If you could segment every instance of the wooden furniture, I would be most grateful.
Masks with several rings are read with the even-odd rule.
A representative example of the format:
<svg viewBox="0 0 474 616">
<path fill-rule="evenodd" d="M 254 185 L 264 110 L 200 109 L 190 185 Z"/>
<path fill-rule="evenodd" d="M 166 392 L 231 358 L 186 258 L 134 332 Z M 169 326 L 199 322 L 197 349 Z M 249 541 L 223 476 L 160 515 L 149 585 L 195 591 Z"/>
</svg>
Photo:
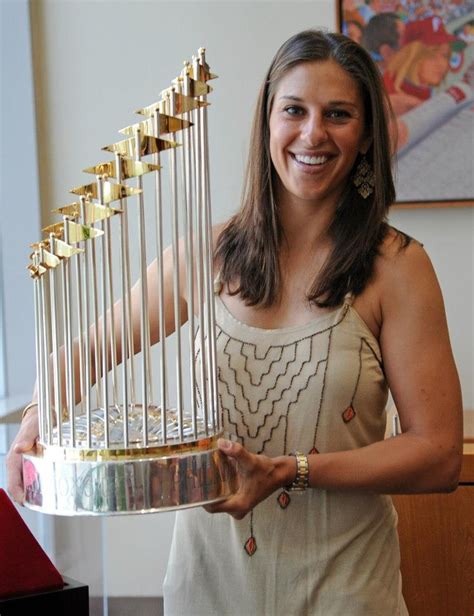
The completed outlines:
<svg viewBox="0 0 474 616">
<path fill-rule="evenodd" d="M 401 556 L 401 567 L 403 582 L 403 592 L 410 616 L 474 616 L 474 442 L 466 442 L 464 446 L 463 467 L 459 486 L 456 491 L 450 494 L 406 495 L 393 496 L 393 501 L 399 516 L 399 529 Z"/>
</svg>

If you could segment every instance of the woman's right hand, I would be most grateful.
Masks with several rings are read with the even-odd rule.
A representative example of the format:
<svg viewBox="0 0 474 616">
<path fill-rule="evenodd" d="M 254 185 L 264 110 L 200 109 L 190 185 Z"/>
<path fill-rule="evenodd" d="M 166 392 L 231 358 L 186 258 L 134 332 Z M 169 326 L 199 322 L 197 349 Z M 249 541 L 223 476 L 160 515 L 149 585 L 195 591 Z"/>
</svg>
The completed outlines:
<svg viewBox="0 0 474 616">
<path fill-rule="evenodd" d="M 11 446 L 6 458 L 7 478 L 7 489 L 13 500 L 19 504 L 23 505 L 24 501 L 24 492 L 22 466 L 22 455 L 33 448 L 39 435 L 38 416 L 38 410 L 36 406 L 27 412 L 21 424 L 20 429 Z"/>
</svg>

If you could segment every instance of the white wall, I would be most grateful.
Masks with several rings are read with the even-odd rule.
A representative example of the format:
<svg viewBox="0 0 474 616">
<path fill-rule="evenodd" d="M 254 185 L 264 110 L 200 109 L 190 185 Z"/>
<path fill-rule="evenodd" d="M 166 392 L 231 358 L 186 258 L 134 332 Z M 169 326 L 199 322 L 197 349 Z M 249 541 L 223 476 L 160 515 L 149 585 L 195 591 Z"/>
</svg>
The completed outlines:
<svg viewBox="0 0 474 616">
<path fill-rule="evenodd" d="M 3 296 L 0 301 L 3 305 L 5 330 L 6 386 L 5 396 L 22 396 L 25 402 L 31 399 L 35 374 L 34 326 L 33 309 L 33 288 L 26 267 L 28 263 L 29 243 L 39 232 L 39 197 L 34 98 L 32 74 L 29 12 L 27 0 L 7 1 L 0 3 L 1 43 L 0 55 L 1 59 L 1 113 L 0 218 L 0 286 L 3 277 Z"/>
<path fill-rule="evenodd" d="M 223 220 L 237 207 L 250 122 L 257 89 L 275 49 L 293 33 L 311 26 L 335 27 L 334 1 L 242 2 L 147 2 L 68 1 L 58 2 L 37 0 L 33 2 L 34 48 L 36 64 L 38 125 L 40 148 L 41 192 L 44 224 L 50 221 L 48 211 L 68 201 L 67 189 L 87 181 L 79 170 L 107 158 L 98 151 L 101 146 L 117 140 L 116 130 L 135 121 L 131 111 L 155 100 L 160 92 L 180 70 L 182 61 L 204 44 L 212 68 L 220 77 L 213 85 L 210 132 L 214 220 Z M 58 561 L 64 573 L 91 584 L 91 594 L 101 594 L 98 569 L 101 553 L 98 538 L 99 524 L 104 530 L 105 584 L 110 595 L 159 595 L 169 550 L 173 518 L 172 513 L 149 516 L 107 519 L 103 522 L 62 519 L 57 528 Z M 472 209 L 454 210 L 398 211 L 391 214 L 394 224 L 422 240 L 432 255 L 447 298 L 447 307 L 455 351 L 462 376 L 467 409 L 473 407 L 471 383 L 472 361 L 472 248 L 471 240 Z"/>
<path fill-rule="evenodd" d="M 2 423 L 5 418 L 31 400 L 35 376 L 34 318 L 33 309 L 33 287 L 26 268 L 30 252 L 29 243 L 38 235 L 40 227 L 40 217 L 35 114 L 29 10 L 28 0 L 0 0 L 0 92 L 1 96 L 0 133 L 0 305 L 0 438 L 0 487 L 6 488 L 5 455 L 18 427 Z M 19 508 L 27 525 L 50 556 L 54 554 L 54 539 L 51 516 Z"/>
</svg>

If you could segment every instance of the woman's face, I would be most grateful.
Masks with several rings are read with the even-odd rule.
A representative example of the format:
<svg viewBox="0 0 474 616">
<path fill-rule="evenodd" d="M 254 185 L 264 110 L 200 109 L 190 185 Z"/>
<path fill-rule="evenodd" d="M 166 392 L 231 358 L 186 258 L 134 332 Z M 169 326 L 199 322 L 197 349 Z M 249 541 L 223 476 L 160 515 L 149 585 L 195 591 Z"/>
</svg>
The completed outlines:
<svg viewBox="0 0 474 616">
<path fill-rule="evenodd" d="M 363 102 L 357 85 L 353 78 L 333 60 L 299 63 L 284 75 L 277 86 L 269 118 L 271 159 L 279 179 L 278 194 L 280 207 L 287 204 L 335 206 L 344 190 L 358 153 L 367 150 L 370 141 L 365 134 Z"/>
<path fill-rule="evenodd" d="M 450 49 L 449 44 L 443 44 L 421 59 L 418 65 L 418 77 L 420 84 L 432 87 L 437 86 L 442 82 L 449 70 Z"/>
</svg>

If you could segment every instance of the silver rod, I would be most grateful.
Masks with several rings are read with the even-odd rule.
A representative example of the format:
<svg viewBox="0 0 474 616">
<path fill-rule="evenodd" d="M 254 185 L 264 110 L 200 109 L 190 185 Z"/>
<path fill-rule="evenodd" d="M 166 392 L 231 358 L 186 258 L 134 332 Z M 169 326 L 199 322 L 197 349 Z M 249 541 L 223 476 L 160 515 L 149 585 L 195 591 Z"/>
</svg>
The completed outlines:
<svg viewBox="0 0 474 616">
<path fill-rule="evenodd" d="M 60 359 L 59 329 L 58 325 L 57 286 L 57 272 L 55 267 L 50 270 L 50 295 L 51 317 L 52 346 L 53 356 L 53 372 L 54 394 L 54 405 L 57 416 L 57 423 L 58 445 L 62 447 L 62 391 Z M 50 250 L 53 255 L 55 252 L 55 238 L 54 234 L 50 234 Z"/>
<path fill-rule="evenodd" d="M 193 112 L 194 124 L 194 155 L 196 203 L 196 224 L 197 228 L 196 235 L 197 289 L 199 312 L 199 345 L 201 354 L 200 371 L 201 400 L 203 412 L 204 431 L 207 437 L 209 433 L 208 401 L 207 388 L 207 372 L 206 339 L 205 340 L 206 329 L 204 315 L 204 305 L 205 301 L 204 290 L 204 280 L 203 263 L 204 259 L 203 244 L 202 219 L 202 210 L 203 206 L 202 199 L 203 190 L 202 189 L 203 179 L 201 171 L 201 119 L 198 108 Z M 199 67 L 199 59 L 193 56 L 193 73 L 195 78 L 199 79 L 200 70 Z"/>
<path fill-rule="evenodd" d="M 113 258 L 112 251 L 113 250 L 111 238 L 111 226 L 112 222 L 110 217 L 107 217 L 105 221 L 107 238 L 106 239 L 107 251 L 108 291 L 108 302 L 110 309 L 109 317 L 110 323 L 110 340 L 109 338 L 111 356 L 113 404 L 118 408 L 118 387 L 117 368 L 116 345 L 114 303 L 113 274 L 112 269 Z"/>
<path fill-rule="evenodd" d="M 70 262 L 69 258 L 64 258 L 61 263 L 62 285 L 62 299 L 63 315 L 64 337 L 65 372 L 66 380 L 66 404 L 65 408 L 67 417 L 70 425 L 70 431 L 72 431 L 72 411 L 75 403 L 74 388 L 73 361 L 73 346 L 71 322 L 70 289 Z M 64 236 L 66 238 L 67 231 L 65 229 Z"/>
<path fill-rule="evenodd" d="M 209 343 L 210 363 L 209 374 L 212 397 L 213 428 L 221 430 L 221 415 L 219 407 L 219 402 L 217 372 L 216 331 L 215 316 L 214 279 L 214 254 L 212 230 L 212 221 L 210 187 L 209 152 L 208 118 L 207 111 L 207 107 L 203 106 L 201 110 L 203 141 L 204 179 L 204 192 L 205 194 L 204 203 L 206 238 L 206 253 L 208 265 L 208 274 L 207 278 L 208 284 Z M 205 49 L 201 48 L 199 52 L 201 66 L 206 67 L 205 53 Z M 207 102 L 207 94 L 199 99 L 204 102 Z"/>
<path fill-rule="evenodd" d="M 194 280 L 194 235 L 193 212 L 193 186 L 191 136 L 191 128 L 184 130 L 183 160 L 185 181 L 184 182 L 188 194 L 186 217 L 187 222 L 186 229 L 186 261 L 187 283 L 188 319 L 189 329 L 190 367 L 190 377 L 192 424 L 194 439 L 198 438 L 197 404 L 196 397 L 195 333 Z M 184 88 L 184 94 L 190 96 L 190 81 L 185 69 L 183 72 Z M 187 121 L 191 121 L 191 115 L 188 111 L 184 116 Z"/>
<path fill-rule="evenodd" d="M 60 290 L 60 307 L 59 311 L 62 318 L 62 332 L 64 360 L 62 363 L 62 370 L 64 374 L 64 392 L 62 404 L 62 412 L 63 418 L 67 418 L 69 415 L 69 400 L 70 396 L 69 377 L 69 373 L 67 363 L 67 348 L 68 340 L 67 342 L 66 323 L 67 319 L 66 310 L 66 292 L 65 269 L 67 258 L 63 258 L 59 264 L 60 278 L 58 285 Z"/>
<path fill-rule="evenodd" d="M 201 359 L 200 366 L 201 400 L 203 411 L 204 432 L 207 436 L 209 433 L 207 383 L 207 361 L 205 349 L 204 293 L 203 268 L 204 257 L 203 253 L 202 222 L 202 180 L 200 160 L 200 118 L 198 110 L 195 110 L 193 115 L 195 124 L 193 128 L 194 132 L 195 178 L 196 212 L 196 259 L 197 291 L 199 311 L 199 342 Z M 199 75 L 199 70 L 197 63 L 197 59 L 193 58 L 194 75 Z"/>
<path fill-rule="evenodd" d="M 211 343 L 211 326 L 210 307 L 213 300 L 209 263 L 209 231 L 207 225 L 208 221 L 206 212 L 207 204 L 206 179 L 205 138 L 204 133 L 205 129 L 202 112 L 198 109 L 200 130 L 200 142 L 199 144 L 200 152 L 202 203 L 202 208 L 201 212 L 202 220 L 202 243 L 203 271 L 204 293 L 205 319 L 206 328 L 205 345 L 205 352 L 207 360 L 207 377 L 208 395 L 212 426 L 214 433 L 216 429 L 215 422 L 215 408 L 214 391 L 211 374 L 212 372 Z"/>
<path fill-rule="evenodd" d="M 80 393 L 78 413 L 81 415 L 84 407 L 83 402 L 85 398 L 85 372 L 84 355 L 83 320 L 82 271 L 82 267 L 84 259 L 84 253 L 80 253 L 74 256 L 75 265 L 77 316 L 78 341 L 79 359 L 79 383 Z M 75 442 L 75 422 L 74 420 L 73 433 L 73 442 Z M 64 226 L 66 229 L 68 225 L 67 218 L 64 218 Z"/>
<path fill-rule="evenodd" d="M 64 319 L 65 350 L 68 399 L 68 414 L 70 425 L 70 438 L 72 447 L 76 446 L 75 441 L 76 437 L 75 430 L 75 384 L 74 361 L 74 347 L 72 331 L 71 289 L 71 265 L 70 258 L 63 259 L 63 271 Z M 69 229 L 67 224 L 64 224 L 64 241 L 69 245 Z"/>
<path fill-rule="evenodd" d="M 132 405 L 136 404 L 136 376 L 134 348 L 134 339 L 131 302 L 131 276 L 130 253 L 128 231 L 128 210 L 125 209 L 122 216 L 123 220 L 124 234 L 124 246 L 126 258 L 125 279 L 127 291 L 126 299 L 128 320 L 127 321 L 127 328 L 128 349 L 130 350 L 129 359 L 128 357 L 130 368 L 130 399 Z"/>
<path fill-rule="evenodd" d="M 69 258 L 63 258 L 60 265 L 61 277 L 61 301 L 63 325 L 64 351 L 65 394 L 66 399 L 63 405 L 64 415 L 70 419 L 71 397 L 70 379 L 71 375 L 69 367 L 69 359 L 71 338 L 68 335 L 68 326 L 69 316 L 67 296 L 67 288 L 66 267 L 69 263 Z"/>
<path fill-rule="evenodd" d="M 144 446 L 148 446 L 148 375 L 149 343 L 149 323 L 147 305 L 147 277 L 146 254 L 145 221 L 143 192 L 138 195 L 138 217 L 140 252 L 140 288 L 141 286 L 140 305 L 141 345 L 142 357 L 142 406 L 143 428 L 143 442 Z M 141 131 L 137 130 L 135 134 L 135 148 L 136 161 L 140 160 Z M 144 187 L 140 175 L 137 179 L 137 186 L 140 190 Z"/>
<path fill-rule="evenodd" d="M 206 248 L 208 267 L 208 281 L 209 285 L 208 292 L 209 326 L 210 372 L 211 389 L 213 393 L 213 423 L 214 429 L 221 429 L 218 391 L 217 370 L 216 334 L 215 311 L 214 288 L 214 255 L 212 229 L 212 216 L 210 190 L 209 147 L 209 139 L 207 117 L 207 107 L 202 107 L 202 116 L 204 140 L 205 200 L 205 226 L 207 235 Z M 204 101 L 207 97 L 202 97 Z"/>
<path fill-rule="evenodd" d="M 48 400 L 48 393 L 47 393 L 49 385 L 47 369 L 46 370 L 45 351 L 47 343 L 46 325 L 47 321 L 44 310 L 43 293 L 42 287 L 45 281 L 40 281 L 38 288 L 40 311 L 41 335 L 41 347 L 40 351 L 42 360 L 42 390 L 43 412 L 43 423 L 45 435 L 45 442 L 51 443 L 50 433 L 51 429 Z"/>
<path fill-rule="evenodd" d="M 46 422 L 47 440 L 49 445 L 53 445 L 52 436 L 52 429 L 54 424 L 52 416 L 51 391 L 49 353 L 48 317 L 49 312 L 46 308 L 46 301 L 45 284 L 46 276 L 49 271 L 40 277 L 40 295 L 43 326 L 43 338 L 42 343 L 44 374 L 44 397 L 46 413 Z M 39 253 L 40 264 L 44 262 L 44 249 L 40 246 Z"/>
<path fill-rule="evenodd" d="M 173 265 L 173 295 L 176 348 L 176 393 L 177 397 L 176 401 L 179 437 L 182 442 L 183 439 L 183 402 L 182 361 L 181 326 L 180 301 L 180 268 L 179 245 L 179 207 L 177 177 L 177 164 L 176 149 L 171 147 L 170 169 L 172 200 L 172 243 Z M 170 106 L 170 115 L 175 115 L 174 103 L 172 102 Z"/>
<path fill-rule="evenodd" d="M 41 335 L 40 326 L 41 328 L 40 313 L 39 283 L 38 278 L 34 278 L 34 305 L 35 327 L 35 345 L 36 367 L 36 376 L 38 387 L 38 405 L 39 427 L 39 434 L 40 442 L 44 444 L 44 427 L 43 423 L 44 411 L 43 402 L 42 398 L 43 394 L 42 372 Z M 33 258 L 33 265 L 38 266 L 37 252 Z"/>
<path fill-rule="evenodd" d="M 129 382 L 127 366 L 128 360 L 128 355 L 133 356 L 133 349 L 128 350 L 127 345 L 128 320 L 127 310 L 129 295 L 129 290 L 127 284 L 127 252 L 126 240 L 125 236 L 127 231 L 126 205 L 122 199 L 120 201 L 120 208 L 122 212 L 119 216 L 120 237 L 121 287 L 122 298 L 121 305 L 121 336 L 122 358 L 121 370 L 122 384 L 123 413 L 124 439 L 124 447 L 129 447 Z M 120 155 L 117 153 L 115 157 L 117 182 L 122 184 L 122 168 Z"/>
<path fill-rule="evenodd" d="M 121 218 L 121 228 L 122 266 L 122 276 L 124 276 L 125 290 L 125 295 L 121 298 L 126 305 L 121 317 L 126 316 L 126 322 L 127 346 L 129 353 L 127 360 L 130 368 L 129 392 L 130 398 L 130 404 L 133 406 L 136 402 L 136 379 L 134 349 L 134 344 L 131 301 L 131 277 L 130 254 L 128 239 L 128 210 L 124 204 L 122 199 L 120 202 L 122 211 Z M 118 183 L 122 183 L 121 158 L 119 154 L 116 154 L 117 178 Z"/>
<path fill-rule="evenodd" d="M 110 404 L 109 399 L 108 367 L 107 354 L 107 335 L 109 316 L 107 312 L 108 304 L 108 283 L 107 258 L 109 250 L 110 232 L 110 225 L 107 225 L 108 217 L 101 220 L 101 229 L 103 233 L 101 240 L 101 301 L 102 323 L 102 345 L 101 349 L 102 363 L 102 385 L 103 383 L 102 397 L 104 413 L 104 435 L 105 447 L 109 449 L 110 441 L 109 436 L 110 432 L 109 425 L 109 408 Z M 100 203 L 103 203 L 103 176 L 97 176 L 98 198 Z M 98 322 L 96 320 L 95 329 L 98 330 Z"/>
<path fill-rule="evenodd" d="M 163 444 L 167 444 L 167 387 L 166 332 L 164 298 L 163 235 L 162 189 L 161 180 L 161 172 L 157 171 L 155 177 L 155 212 L 156 234 L 156 248 L 158 275 L 158 306 L 159 328 L 160 350 L 160 389 L 162 440 Z M 153 116 L 154 122 L 155 135 L 159 137 L 159 113 L 156 109 Z M 160 154 L 158 151 L 154 157 L 155 164 L 160 165 Z"/>
<path fill-rule="evenodd" d="M 49 411 L 47 397 L 47 388 L 48 386 L 45 357 L 46 337 L 46 322 L 43 307 L 42 297 L 43 293 L 42 289 L 43 283 L 41 277 L 38 282 L 38 298 L 39 312 L 40 334 L 39 338 L 40 344 L 40 355 L 41 377 L 40 397 L 41 401 L 43 430 L 44 431 L 43 440 L 45 444 L 50 443 L 50 432 Z"/>
<path fill-rule="evenodd" d="M 91 380 L 90 325 L 90 306 L 89 283 L 90 279 L 89 264 L 89 252 L 88 247 L 89 241 L 84 240 L 83 266 L 84 274 L 83 279 L 84 319 L 84 397 L 86 416 L 86 433 L 87 447 L 91 449 L 92 445 L 91 422 L 92 424 L 91 413 Z M 85 199 L 82 195 L 80 198 L 83 221 L 86 220 Z M 96 365 L 96 375 L 99 368 Z M 97 320 L 95 330 L 97 330 Z M 95 241 L 93 237 L 92 244 Z"/>
<path fill-rule="evenodd" d="M 97 278 L 97 263 L 95 242 L 91 243 L 89 252 L 91 263 L 90 271 L 92 278 L 92 285 L 91 289 L 92 293 L 93 319 L 95 324 L 94 331 L 94 350 L 96 398 L 96 404 L 97 408 L 100 408 L 102 401 L 102 387 L 100 374 L 101 356 L 101 350 L 98 330 L 97 325 L 99 321 L 99 296 Z"/>
</svg>

